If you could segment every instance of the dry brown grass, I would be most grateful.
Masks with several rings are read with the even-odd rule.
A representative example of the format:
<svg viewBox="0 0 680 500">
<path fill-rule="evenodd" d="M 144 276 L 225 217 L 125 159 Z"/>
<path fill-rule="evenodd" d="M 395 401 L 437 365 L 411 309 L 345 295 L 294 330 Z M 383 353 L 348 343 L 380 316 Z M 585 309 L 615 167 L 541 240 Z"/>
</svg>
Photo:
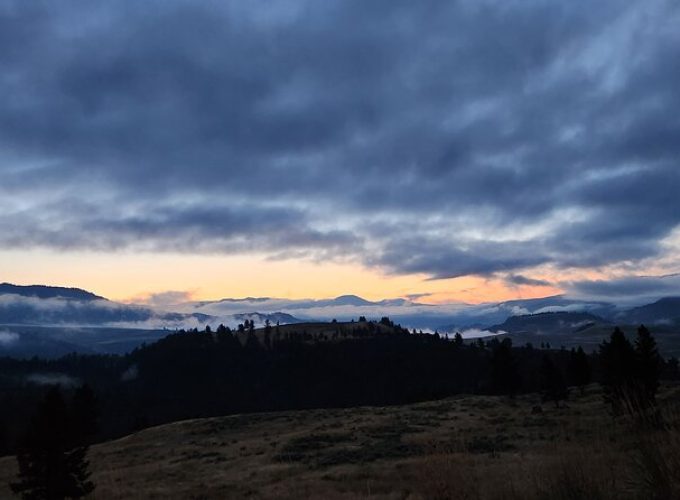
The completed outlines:
<svg viewBox="0 0 680 500">
<path fill-rule="evenodd" d="M 90 452 L 96 499 L 278 498 L 283 499 L 451 499 L 476 500 L 677 499 L 680 485 L 680 440 L 678 411 L 667 411 L 664 430 L 638 430 L 624 419 L 612 420 L 595 385 L 563 408 L 545 407 L 543 413 L 532 414 L 532 407 L 540 403 L 534 394 L 511 400 L 502 397 L 470 396 L 397 407 L 322 410 L 234 416 L 179 422 L 142 431 L 118 440 L 94 446 Z M 16 472 L 14 458 L 0 459 L 0 481 L 5 485 Z M 662 397 L 664 408 L 672 408 L 669 402 L 680 401 L 680 389 L 666 386 Z M 0 490 L 0 498 L 11 498 L 8 488 Z"/>
</svg>

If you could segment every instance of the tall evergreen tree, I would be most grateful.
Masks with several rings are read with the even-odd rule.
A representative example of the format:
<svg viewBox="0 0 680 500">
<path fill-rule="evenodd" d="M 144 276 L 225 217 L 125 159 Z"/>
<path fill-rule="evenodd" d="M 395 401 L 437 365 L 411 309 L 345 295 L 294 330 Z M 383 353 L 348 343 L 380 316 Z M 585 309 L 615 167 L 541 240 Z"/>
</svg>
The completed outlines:
<svg viewBox="0 0 680 500">
<path fill-rule="evenodd" d="M 642 324 L 637 331 L 637 337 L 635 341 L 635 362 L 636 366 L 635 373 L 637 380 L 640 401 L 645 407 L 654 406 L 656 399 L 656 393 L 658 389 L 661 370 L 663 365 L 663 361 L 658 352 L 656 342 L 647 328 Z"/>
<path fill-rule="evenodd" d="M 491 365 L 491 381 L 494 392 L 514 396 L 521 382 L 516 360 L 512 351 L 512 342 L 508 337 L 501 342 L 496 342 L 492 343 L 492 353 L 490 361 Z"/>
<path fill-rule="evenodd" d="M 222 324 L 219 324 L 216 330 L 216 334 L 218 337 L 219 340 L 219 336 L 225 334 L 227 330 L 226 326 L 225 325 L 221 323 Z"/>
<path fill-rule="evenodd" d="M 6 428 L 4 422 L 0 419 L 0 457 L 1 457 L 7 454 L 9 450 L 8 436 L 7 435 Z"/>
<path fill-rule="evenodd" d="M 250 330 L 247 335 L 246 340 L 244 347 L 245 350 L 251 353 L 256 353 L 260 351 L 262 347 L 256 335 Z"/>
<path fill-rule="evenodd" d="M 559 402 L 568 398 L 568 389 L 563 374 L 548 355 L 544 355 L 542 360 L 541 371 L 541 383 L 544 401 L 553 401 L 558 408 Z"/>
<path fill-rule="evenodd" d="M 636 397 L 635 386 L 635 352 L 633 346 L 617 326 L 611 335 L 610 341 L 604 341 L 599 348 L 599 354 L 601 370 L 601 377 L 605 400 L 610 403 L 614 414 L 619 414 L 625 407 L 629 407 Z"/>
<path fill-rule="evenodd" d="M 585 386 L 590 383 L 592 374 L 590 364 L 588 357 L 580 345 L 577 349 L 572 349 L 570 353 L 568 368 L 569 384 L 579 387 L 582 394 Z"/>
<path fill-rule="evenodd" d="M 17 482 L 11 484 L 11 490 L 27 500 L 61 500 L 67 498 L 81 498 L 94 490 L 94 484 L 89 480 L 90 474 L 88 470 L 89 463 L 86 459 L 87 447 L 76 444 L 78 440 L 74 435 L 75 429 L 71 417 L 58 387 L 54 387 L 49 390 L 36 415 L 32 420 L 17 458 L 19 469 Z"/>
<path fill-rule="evenodd" d="M 665 368 L 665 374 L 667 379 L 674 380 L 680 380 L 680 363 L 677 357 L 672 357 L 668 359 Z"/>
<path fill-rule="evenodd" d="M 221 344 L 225 344 L 229 342 L 229 337 L 227 337 L 231 335 L 231 330 L 223 324 L 220 324 L 216 330 L 216 336 L 217 342 Z"/>
<path fill-rule="evenodd" d="M 72 422 L 76 443 L 82 445 L 88 445 L 92 443 L 98 432 L 99 409 L 97 399 L 94 392 L 89 385 L 85 384 L 75 391 L 72 402 L 71 411 Z"/>
<path fill-rule="evenodd" d="M 228 327 L 221 325 L 221 328 L 218 328 L 217 333 L 217 339 L 219 344 L 228 352 L 233 353 L 241 349 L 242 345 L 237 336 L 235 331 L 233 331 Z M 241 323 L 240 327 L 244 327 Z"/>
<path fill-rule="evenodd" d="M 264 344 L 267 349 L 271 349 L 272 345 L 271 334 L 272 330 L 271 323 L 269 319 L 265 319 L 264 336 Z"/>
</svg>

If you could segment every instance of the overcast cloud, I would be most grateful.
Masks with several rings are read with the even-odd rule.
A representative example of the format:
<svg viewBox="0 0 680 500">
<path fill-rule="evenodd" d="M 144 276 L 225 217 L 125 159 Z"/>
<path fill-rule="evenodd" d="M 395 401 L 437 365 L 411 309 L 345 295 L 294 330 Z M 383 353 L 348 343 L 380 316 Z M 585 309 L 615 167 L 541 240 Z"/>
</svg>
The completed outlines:
<svg viewBox="0 0 680 500">
<path fill-rule="evenodd" d="M 675 1 L 527 2 L 503 1 L 355 1 L 187 2 L 0 1 L 0 248 L 33 248 L 241 253 L 256 252 L 279 258 L 348 259 L 396 273 L 423 273 L 433 278 L 507 273 L 509 284 L 541 284 L 530 271 L 546 263 L 558 269 L 627 265 L 632 275 L 665 250 L 661 243 L 680 222 L 680 5 Z M 601 286 L 574 282 L 576 291 Z"/>
</svg>

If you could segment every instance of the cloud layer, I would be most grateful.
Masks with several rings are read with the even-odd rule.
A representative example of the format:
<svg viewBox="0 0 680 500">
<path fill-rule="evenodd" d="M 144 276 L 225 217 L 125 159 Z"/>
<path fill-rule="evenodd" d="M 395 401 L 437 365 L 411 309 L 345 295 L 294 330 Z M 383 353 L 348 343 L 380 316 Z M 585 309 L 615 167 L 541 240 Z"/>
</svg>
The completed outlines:
<svg viewBox="0 0 680 500">
<path fill-rule="evenodd" d="M 570 295 L 577 297 L 586 297 L 598 300 L 610 300 L 625 304 L 627 301 L 636 304 L 654 301 L 666 296 L 678 296 L 680 289 L 680 274 L 661 276 L 629 276 L 605 280 L 584 280 L 567 283 L 566 287 Z"/>
<path fill-rule="evenodd" d="M 542 264 L 561 269 L 624 265 L 633 271 L 664 253 L 663 241 L 680 223 L 680 92 L 680 6 L 672 0 L 547 3 L 484 1 L 271 1 L 266 9 L 245 2 L 68 2 L 0 1 L 0 226 L 0 248 L 33 248 L 238 253 L 258 252 L 272 257 L 351 260 L 396 273 L 423 273 L 434 278 L 507 273 L 510 284 L 541 286 L 530 270 Z"/>
</svg>

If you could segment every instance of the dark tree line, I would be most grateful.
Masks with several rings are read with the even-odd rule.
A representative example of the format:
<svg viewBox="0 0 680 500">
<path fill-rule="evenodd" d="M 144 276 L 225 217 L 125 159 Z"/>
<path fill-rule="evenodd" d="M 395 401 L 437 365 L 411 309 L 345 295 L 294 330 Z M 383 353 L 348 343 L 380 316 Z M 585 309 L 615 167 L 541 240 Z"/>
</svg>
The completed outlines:
<svg viewBox="0 0 680 500">
<path fill-rule="evenodd" d="M 660 361 L 650 334 L 642 332 L 633 347 L 617 329 L 596 355 L 588 355 L 582 350 L 546 350 L 513 345 L 510 338 L 466 341 L 458 334 L 450 340 L 441 336 L 412 333 L 384 317 L 378 322 L 329 323 L 317 328 L 307 325 L 268 325 L 256 330 L 250 319 L 233 331 L 227 327 L 176 333 L 124 356 L 90 356 L 72 355 L 56 360 L 24 360 L 0 359 L 0 402 L 5 420 L 0 419 L 0 446 L 7 452 L 16 452 L 24 425 L 46 393 L 46 388 L 30 383 L 32 373 L 63 374 L 81 383 L 86 382 L 96 391 L 101 412 L 100 425 L 92 440 L 113 438 L 144 427 L 189 418 L 274 410 L 400 404 L 439 398 L 459 393 L 512 395 L 527 392 L 541 392 L 545 400 L 558 404 L 568 396 L 567 387 L 582 388 L 592 381 L 602 381 L 613 402 L 632 387 L 648 401 L 652 401 L 662 369 L 669 376 L 677 376 L 677 363 Z M 72 391 L 64 390 L 66 397 L 73 398 Z"/>
</svg>

